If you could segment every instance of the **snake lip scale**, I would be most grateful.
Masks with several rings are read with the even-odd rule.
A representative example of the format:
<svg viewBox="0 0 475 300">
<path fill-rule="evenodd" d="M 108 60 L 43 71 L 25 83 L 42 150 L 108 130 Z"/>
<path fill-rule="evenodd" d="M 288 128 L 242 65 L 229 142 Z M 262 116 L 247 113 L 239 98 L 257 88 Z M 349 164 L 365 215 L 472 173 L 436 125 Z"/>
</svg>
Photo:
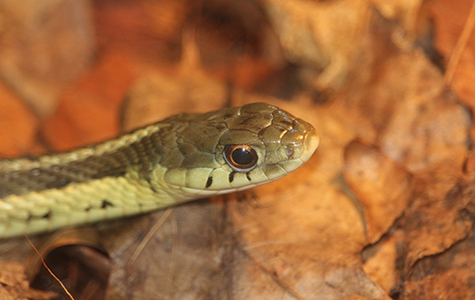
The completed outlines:
<svg viewBox="0 0 475 300">
<path fill-rule="evenodd" d="M 90 223 L 143 213 L 197 199 L 246 189 L 278 179 L 298 168 L 312 156 L 319 143 L 319 136 L 312 125 L 275 106 L 263 103 L 252 103 L 239 107 L 229 108 L 201 114 L 180 114 L 100 143 L 71 151 L 31 158 L 0 159 L 0 238 L 14 237 L 23 234 L 34 234 L 51 231 L 64 227 Z"/>
</svg>

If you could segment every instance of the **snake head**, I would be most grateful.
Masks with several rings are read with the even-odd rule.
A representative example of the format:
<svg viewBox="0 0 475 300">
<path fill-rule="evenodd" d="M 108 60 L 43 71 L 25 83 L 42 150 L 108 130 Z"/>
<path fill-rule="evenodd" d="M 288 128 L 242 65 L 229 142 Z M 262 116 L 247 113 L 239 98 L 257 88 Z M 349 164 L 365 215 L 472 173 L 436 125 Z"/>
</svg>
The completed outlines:
<svg viewBox="0 0 475 300">
<path fill-rule="evenodd" d="M 184 124 L 174 129 L 177 134 L 173 157 L 169 157 L 167 161 L 174 161 L 173 165 L 161 163 L 165 169 L 159 167 L 159 172 L 163 172 L 164 181 L 174 193 L 182 194 L 182 199 L 186 200 L 231 192 L 245 189 L 279 179 L 298 168 L 312 156 L 319 144 L 319 135 L 311 124 L 275 106 L 264 103 L 252 103 L 241 107 L 224 109 L 219 111 L 202 114 L 181 115 L 174 118 L 171 122 Z"/>
</svg>

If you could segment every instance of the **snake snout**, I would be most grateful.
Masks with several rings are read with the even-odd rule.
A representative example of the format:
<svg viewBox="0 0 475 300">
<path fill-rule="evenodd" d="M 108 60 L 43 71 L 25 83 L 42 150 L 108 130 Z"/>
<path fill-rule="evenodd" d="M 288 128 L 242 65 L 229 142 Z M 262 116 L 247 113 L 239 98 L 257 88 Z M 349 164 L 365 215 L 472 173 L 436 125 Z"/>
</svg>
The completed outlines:
<svg viewBox="0 0 475 300">
<path fill-rule="evenodd" d="M 295 119 L 293 122 L 293 126 L 286 132 L 282 138 L 281 142 L 285 149 L 288 160 L 299 159 L 301 163 L 305 162 L 312 156 L 319 144 L 319 136 L 314 127 L 309 123 L 300 119 Z"/>
<path fill-rule="evenodd" d="M 320 138 L 319 135 L 315 129 L 309 131 L 305 134 L 304 141 L 305 149 L 302 154 L 301 159 L 304 162 L 308 161 L 313 154 L 316 150 L 320 142 Z"/>
<path fill-rule="evenodd" d="M 299 131 L 301 131 L 303 135 L 302 146 L 303 144 L 303 150 L 300 159 L 304 162 L 308 161 L 313 154 L 316 150 L 319 144 L 320 140 L 319 134 L 313 126 L 309 123 L 300 119 L 295 120 L 298 121 L 298 125 Z"/>
</svg>

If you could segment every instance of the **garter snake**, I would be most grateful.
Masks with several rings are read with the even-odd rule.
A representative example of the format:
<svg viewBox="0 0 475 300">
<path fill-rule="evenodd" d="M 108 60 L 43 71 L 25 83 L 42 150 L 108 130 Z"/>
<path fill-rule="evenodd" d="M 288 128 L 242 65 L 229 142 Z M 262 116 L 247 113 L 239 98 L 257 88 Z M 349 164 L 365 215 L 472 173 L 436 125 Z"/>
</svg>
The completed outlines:
<svg viewBox="0 0 475 300">
<path fill-rule="evenodd" d="M 0 159 L 0 238 L 51 231 L 63 227 L 89 223 L 147 212 L 192 200 L 245 189 L 278 179 L 299 167 L 312 156 L 319 143 L 319 137 L 312 125 L 277 107 L 263 103 L 252 103 L 241 107 L 229 108 L 202 114 L 180 114 L 101 143 L 67 152 L 31 158 Z"/>
</svg>

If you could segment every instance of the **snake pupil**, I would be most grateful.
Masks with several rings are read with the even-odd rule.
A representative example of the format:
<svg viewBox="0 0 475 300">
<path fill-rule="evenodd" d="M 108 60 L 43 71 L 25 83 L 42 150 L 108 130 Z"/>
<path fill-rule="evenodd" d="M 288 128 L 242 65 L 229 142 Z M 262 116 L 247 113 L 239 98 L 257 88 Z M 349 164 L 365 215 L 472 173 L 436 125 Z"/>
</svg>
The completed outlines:
<svg viewBox="0 0 475 300">
<path fill-rule="evenodd" d="M 247 172 L 254 168 L 257 163 L 258 157 L 256 151 L 249 146 L 245 145 L 229 145 L 225 150 L 225 158 L 228 163 L 235 171 L 242 172 Z"/>
<path fill-rule="evenodd" d="M 241 165 L 246 165 L 252 162 L 253 158 L 251 152 L 244 148 L 236 148 L 232 153 L 232 158 L 235 163 Z"/>
</svg>

